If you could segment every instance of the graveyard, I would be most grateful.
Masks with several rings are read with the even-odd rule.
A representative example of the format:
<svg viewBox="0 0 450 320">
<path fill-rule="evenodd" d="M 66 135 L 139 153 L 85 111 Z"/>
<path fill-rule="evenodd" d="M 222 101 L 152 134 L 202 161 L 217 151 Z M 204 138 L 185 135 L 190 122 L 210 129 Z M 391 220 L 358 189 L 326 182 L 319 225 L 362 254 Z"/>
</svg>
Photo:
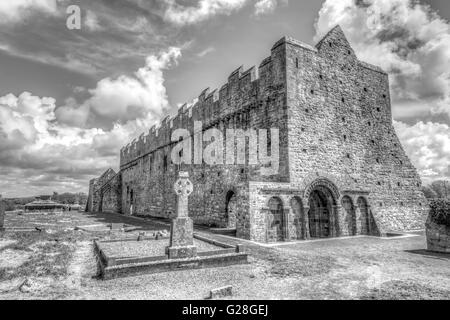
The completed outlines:
<svg viewBox="0 0 450 320">
<path fill-rule="evenodd" d="M 188 197 L 191 191 L 187 177 L 182 177 L 174 187 L 179 198 L 177 216 L 171 221 L 126 216 L 118 214 L 79 212 L 40 212 L 26 213 L 6 212 L 4 229 L 0 234 L 0 299 L 142 299 L 157 300 L 185 299 L 189 300 L 220 299 L 361 299 L 367 300 L 390 299 L 450 299 L 450 258 L 448 254 L 428 252 L 424 231 L 389 237 L 362 236 L 265 244 L 214 233 L 207 229 L 194 227 L 192 221 L 187 215 Z"/>
</svg>

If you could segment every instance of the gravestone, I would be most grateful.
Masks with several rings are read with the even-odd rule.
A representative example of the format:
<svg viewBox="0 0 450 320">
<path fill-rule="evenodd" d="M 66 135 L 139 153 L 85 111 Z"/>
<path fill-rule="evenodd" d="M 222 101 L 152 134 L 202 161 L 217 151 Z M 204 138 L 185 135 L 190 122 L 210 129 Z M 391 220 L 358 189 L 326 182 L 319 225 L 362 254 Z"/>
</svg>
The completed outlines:
<svg viewBox="0 0 450 320">
<path fill-rule="evenodd" d="M 113 231 L 120 231 L 124 229 L 124 224 L 122 223 L 111 223 L 110 228 Z"/>
<path fill-rule="evenodd" d="M 193 191 L 193 185 L 189 179 L 189 174 L 186 172 L 179 172 L 179 179 L 175 182 L 174 187 L 175 192 L 177 195 L 177 213 L 176 218 L 172 220 L 171 225 L 170 245 L 166 249 L 169 259 L 180 259 L 189 258 L 197 256 L 197 249 L 194 245 L 194 239 L 193 235 L 194 231 L 192 219 L 188 217 L 188 197 Z"/>
<path fill-rule="evenodd" d="M 1 194 L 0 196 L 0 230 L 1 232 L 4 228 L 5 209 L 5 205 L 3 201 Z"/>
</svg>

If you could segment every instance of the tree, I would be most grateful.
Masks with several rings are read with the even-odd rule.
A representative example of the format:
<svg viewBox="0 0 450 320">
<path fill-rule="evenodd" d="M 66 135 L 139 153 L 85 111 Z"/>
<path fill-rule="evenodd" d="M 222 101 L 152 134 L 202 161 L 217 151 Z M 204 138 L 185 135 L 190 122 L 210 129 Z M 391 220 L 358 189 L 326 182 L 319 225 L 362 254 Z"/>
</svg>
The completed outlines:
<svg viewBox="0 0 450 320">
<path fill-rule="evenodd" d="M 439 180 L 434 182 L 429 186 L 436 192 L 437 196 L 437 198 L 446 199 L 450 199 L 450 183 L 449 181 Z"/>
<path fill-rule="evenodd" d="M 424 186 L 423 185 L 422 190 L 424 194 L 427 199 L 434 199 L 438 198 L 438 196 L 436 192 L 429 186 Z"/>
<path fill-rule="evenodd" d="M 450 181 L 440 180 L 436 181 L 434 181 L 434 182 L 427 186 L 422 187 L 422 190 L 425 196 L 429 199 L 450 199 Z"/>
</svg>

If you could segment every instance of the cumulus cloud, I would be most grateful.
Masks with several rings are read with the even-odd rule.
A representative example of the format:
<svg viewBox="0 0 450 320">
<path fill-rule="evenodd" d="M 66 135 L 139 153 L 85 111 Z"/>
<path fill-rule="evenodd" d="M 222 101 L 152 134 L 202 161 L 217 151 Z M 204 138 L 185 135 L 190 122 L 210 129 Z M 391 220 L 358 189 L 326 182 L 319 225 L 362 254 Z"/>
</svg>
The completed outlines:
<svg viewBox="0 0 450 320">
<path fill-rule="evenodd" d="M 93 11 L 89 10 L 87 10 L 84 25 L 91 31 L 97 31 L 102 30 L 102 28 L 99 23 L 99 20 L 97 16 Z"/>
<path fill-rule="evenodd" d="M 241 9 L 248 4 L 255 2 L 250 0 L 199 0 L 193 5 L 181 5 L 175 0 L 165 0 L 166 8 L 164 15 L 165 20 L 180 26 L 183 26 L 202 22 L 209 19 L 214 16 L 221 15 L 229 15 L 232 13 Z M 277 7 L 281 4 L 287 4 L 289 0 L 257 0 L 254 6 L 256 17 L 274 12 Z"/>
<path fill-rule="evenodd" d="M 0 23 L 4 23 L 20 21 L 23 17 L 28 15 L 34 12 L 38 12 L 50 14 L 55 14 L 58 10 L 57 6 L 59 2 L 63 2 L 60 0 L 15 0 L 13 1 L 0 1 L 0 17 L 3 19 L 0 19 Z"/>
<path fill-rule="evenodd" d="M 234 11 L 242 8 L 246 4 L 247 0 L 200 0 L 195 6 L 187 6 L 178 4 L 175 0 L 165 0 L 168 6 L 164 16 L 166 20 L 179 25 L 184 25 L 196 23 L 206 20 L 213 16 L 220 14 L 224 15 L 228 15 Z"/>
<path fill-rule="evenodd" d="M 179 48 L 171 48 L 158 55 L 149 56 L 144 67 L 140 69 L 131 77 L 122 75 L 114 79 L 107 78 L 98 82 L 96 88 L 88 91 L 92 96 L 80 104 L 73 98 L 67 99 L 63 107 L 57 107 L 53 98 L 35 96 L 26 91 L 18 96 L 11 94 L 0 97 L 0 172 L 2 178 L 0 185 L 1 192 L 20 192 L 30 186 L 38 187 L 55 180 L 53 187 L 63 190 L 85 190 L 88 179 L 111 167 L 116 167 L 119 161 L 118 157 L 120 148 L 143 132 L 148 131 L 150 127 L 169 106 L 164 85 L 163 70 L 169 68 L 181 55 Z M 96 119 L 89 127 L 90 119 Z M 94 126 L 95 121 L 102 125 Z M 13 180 L 14 190 L 10 189 Z"/>
<path fill-rule="evenodd" d="M 181 53 L 179 48 L 172 47 L 158 56 L 151 56 L 147 58 L 145 67 L 141 68 L 132 76 L 122 75 L 114 79 L 106 78 L 98 82 L 96 88 L 89 90 L 91 97 L 81 104 L 79 104 L 73 99 L 68 99 L 65 106 L 61 107 L 56 110 L 57 119 L 61 122 L 70 125 L 74 125 L 82 127 L 100 127 L 107 130 L 111 129 L 115 124 L 124 124 L 130 121 L 140 119 L 147 123 L 161 116 L 164 111 L 169 107 L 166 91 L 164 84 L 163 70 L 168 68 L 177 61 Z"/>
<path fill-rule="evenodd" d="M 397 133 L 407 153 L 418 170 L 425 182 L 431 182 L 440 179 L 450 178 L 450 127 L 445 124 L 440 124 L 429 122 L 425 123 L 421 122 L 411 126 L 401 122 L 394 122 Z"/>
<path fill-rule="evenodd" d="M 255 4 L 255 15 L 258 16 L 266 15 L 274 12 L 276 8 L 280 5 L 286 5 L 288 2 L 288 0 L 258 0 Z"/>
<path fill-rule="evenodd" d="M 398 118 L 403 118 L 433 114 L 443 114 L 450 115 L 450 25 L 428 6 L 412 0 L 326 0 L 323 5 L 316 23 L 316 40 L 320 39 L 329 29 L 339 23 L 342 27 L 361 59 L 380 66 L 390 73 L 394 105 L 394 115 Z"/>
<path fill-rule="evenodd" d="M 216 51 L 217 50 L 213 47 L 209 47 L 196 54 L 197 56 L 197 57 L 201 58 L 211 53 Z"/>
</svg>

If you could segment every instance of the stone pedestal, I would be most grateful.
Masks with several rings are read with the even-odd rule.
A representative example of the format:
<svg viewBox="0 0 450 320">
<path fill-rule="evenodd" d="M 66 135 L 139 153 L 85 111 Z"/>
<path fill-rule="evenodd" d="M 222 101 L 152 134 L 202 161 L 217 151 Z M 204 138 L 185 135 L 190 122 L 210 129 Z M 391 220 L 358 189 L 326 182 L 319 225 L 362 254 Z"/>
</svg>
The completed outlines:
<svg viewBox="0 0 450 320">
<path fill-rule="evenodd" d="M 188 258 L 193 257 L 197 255 L 197 249 L 194 245 L 194 240 L 193 235 L 194 231 L 193 226 L 193 221 L 188 217 L 182 217 L 173 219 L 171 225 L 171 229 L 170 246 L 166 249 L 169 259 L 177 259 Z"/>
</svg>

